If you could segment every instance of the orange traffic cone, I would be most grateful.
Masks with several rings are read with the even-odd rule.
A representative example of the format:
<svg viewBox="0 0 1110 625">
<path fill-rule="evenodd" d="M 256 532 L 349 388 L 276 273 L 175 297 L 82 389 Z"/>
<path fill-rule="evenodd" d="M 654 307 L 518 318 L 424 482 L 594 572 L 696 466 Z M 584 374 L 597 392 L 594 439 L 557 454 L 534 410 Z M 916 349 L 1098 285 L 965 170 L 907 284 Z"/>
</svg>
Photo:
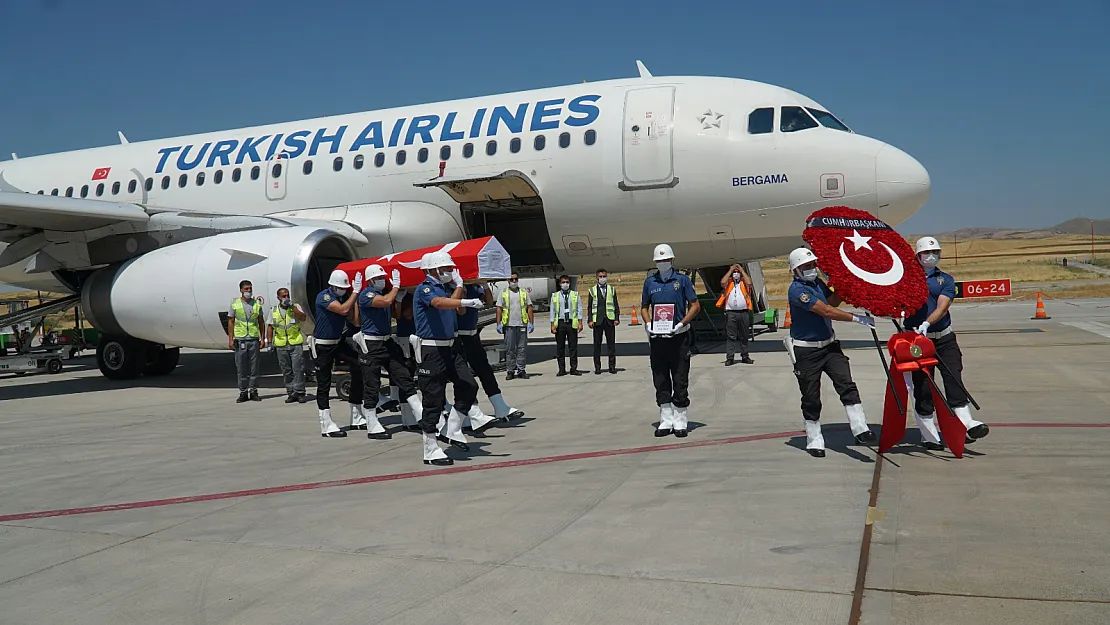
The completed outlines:
<svg viewBox="0 0 1110 625">
<path fill-rule="evenodd" d="M 634 326 L 641 325 L 638 319 L 636 307 L 632 305 L 632 320 L 630 325 Z"/>
<path fill-rule="evenodd" d="M 789 309 L 787 309 L 786 314 L 782 328 L 790 328 L 791 326 L 791 320 L 790 313 Z"/>
<path fill-rule="evenodd" d="M 1036 304 L 1035 315 L 1031 319 L 1035 320 L 1044 319 L 1051 319 L 1051 317 L 1047 316 L 1042 299 L 1042 293 L 1038 291 L 1037 294 L 1037 300 Z"/>
</svg>

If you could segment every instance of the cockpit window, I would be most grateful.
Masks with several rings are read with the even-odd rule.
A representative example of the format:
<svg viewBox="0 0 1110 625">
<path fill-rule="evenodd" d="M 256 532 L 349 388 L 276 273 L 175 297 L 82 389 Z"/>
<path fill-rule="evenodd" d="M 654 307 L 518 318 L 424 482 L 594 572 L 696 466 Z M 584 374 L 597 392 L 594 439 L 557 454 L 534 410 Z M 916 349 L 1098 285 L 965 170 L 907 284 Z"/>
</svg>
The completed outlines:
<svg viewBox="0 0 1110 625">
<path fill-rule="evenodd" d="M 852 132 L 847 126 L 829 112 L 807 107 L 806 110 L 823 126 L 829 128 L 848 132 Z"/>
<path fill-rule="evenodd" d="M 794 106 L 786 106 L 781 108 L 780 129 L 783 133 L 794 132 L 818 127 L 818 123 L 804 111 L 802 107 Z"/>
<path fill-rule="evenodd" d="M 748 130 L 749 134 L 764 134 L 773 132 L 774 116 L 774 108 L 761 108 L 755 110 L 749 115 L 748 126 Z"/>
</svg>

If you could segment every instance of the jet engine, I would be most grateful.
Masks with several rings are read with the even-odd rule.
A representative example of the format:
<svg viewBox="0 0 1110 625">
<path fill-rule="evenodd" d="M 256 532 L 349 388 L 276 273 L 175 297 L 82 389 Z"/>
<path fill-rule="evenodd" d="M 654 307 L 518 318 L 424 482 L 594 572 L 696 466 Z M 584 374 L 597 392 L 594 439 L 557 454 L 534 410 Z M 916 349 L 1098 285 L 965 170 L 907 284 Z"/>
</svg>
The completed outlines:
<svg viewBox="0 0 1110 625">
<path fill-rule="evenodd" d="M 226 233 L 156 249 L 117 266 L 101 269 L 91 274 L 82 287 L 82 309 L 89 320 L 103 335 L 97 356 L 102 373 L 112 379 L 130 379 L 142 374 L 168 373 L 177 363 L 177 350 L 170 355 L 159 355 L 164 345 L 225 350 L 227 346 L 227 315 L 231 301 L 239 296 L 239 281 L 250 280 L 256 297 L 261 297 L 267 319 L 278 288 L 289 287 L 292 299 L 310 316 L 302 328 L 311 333 L 314 296 L 326 287 L 328 276 L 337 264 L 356 259 L 355 249 L 347 239 L 332 230 L 302 226 L 283 228 L 268 228 Z"/>
</svg>

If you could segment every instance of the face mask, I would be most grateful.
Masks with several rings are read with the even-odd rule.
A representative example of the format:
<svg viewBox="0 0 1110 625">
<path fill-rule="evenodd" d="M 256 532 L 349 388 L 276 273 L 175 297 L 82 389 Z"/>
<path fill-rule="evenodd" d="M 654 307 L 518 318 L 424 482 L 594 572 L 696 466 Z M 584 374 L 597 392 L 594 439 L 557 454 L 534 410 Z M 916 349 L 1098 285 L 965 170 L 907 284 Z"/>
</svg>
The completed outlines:
<svg viewBox="0 0 1110 625">
<path fill-rule="evenodd" d="M 599 277 L 597 282 L 601 285 L 603 285 L 607 284 L 607 277 Z"/>
<path fill-rule="evenodd" d="M 252 295 L 252 291 L 246 290 L 245 290 L 241 292 L 242 297 L 246 299 L 251 299 Z"/>
<path fill-rule="evenodd" d="M 280 303 L 283 308 L 288 308 L 291 306 L 291 302 L 290 298 L 287 297 L 282 299 Z"/>
<path fill-rule="evenodd" d="M 332 287 L 332 291 L 335 296 L 338 297 L 342 297 L 346 294 L 347 290 L 345 289 L 340 288 L 336 287 Z"/>
<path fill-rule="evenodd" d="M 928 253 L 919 256 L 919 262 L 925 269 L 929 270 L 936 266 L 939 261 L 939 255 L 932 253 Z"/>
<path fill-rule="evenodd" d="M 561 290 L 565 291 L 569 291 L 570 285 L 569 283 L 560 283 L 560 286 Z"/>
<path fill-rule="evenodd" d="M 519 287 L 518 282 L 514 281 L 510 281 L 508 284 L 510 289 L 514 290 L 515 291 L 519 289 Z"/>
<path fill-rule="evenodd" d="M 738 281 L 741 280 L 741 276 L 742 277 L 740 273 L 734 273 L 733 272 L 732 277 L 734 281 Z"/>
<path fill-rule="evenodd" d="M 672 263 L 668 261 L 663 261 L 655 263 L 659 271 L 660 275 L 665 277 L 669 275 L 671 271 L 672 267 Z"/>
<path fill-rule="evenodd" d="M 384 289 L 385 285 L 385 279 L 375 279 L 371 281 L 371 286 L 376 290 L 380 290 Z"/>
<path fill-rule="evenodd" d="M 813 269 L 803 270 L 801 273 L 801 277 L 804 281 L 811 282 L 815 282 L 818 277 L 818 269 L 814 268 Z"/>
</svg>

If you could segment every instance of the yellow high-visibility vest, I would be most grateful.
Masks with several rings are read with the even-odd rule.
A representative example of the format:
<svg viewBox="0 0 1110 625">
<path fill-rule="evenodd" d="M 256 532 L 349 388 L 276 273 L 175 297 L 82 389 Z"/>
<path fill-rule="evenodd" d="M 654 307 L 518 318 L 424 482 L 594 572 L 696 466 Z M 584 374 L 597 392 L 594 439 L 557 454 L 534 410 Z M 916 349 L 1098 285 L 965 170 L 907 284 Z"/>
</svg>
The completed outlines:
<svg viewBox="0 0 1110 625">
<path fill-rule="evenodd" d="M 257 299 L 253 300 L 253 304 L 251 308 L 251 313 L 248 314 L 245 310 L 244 302 L 241 298 L 237 298 L 232 302 L 231 307 L 234 317 L 233 336 L 237 339 L 260 339 L 260 329 L 258 323 L 258 318 L 261 313 L 261 304 Z"/>
<path fill-rule="evenodd" d="M 509 310 L 509 295 L 511 290 L 507 288 L 500 293 L 500 305 L 503 309 L 501 323 L 503 326 L 508 324 L 510 311 Z M 519 289 L 518 293 L 520 301 L 522 323 L 529 324 L 529 319 L 527 309 L 527 292 L 523 289 Z"/>
<path fill-rule="evenodd" d="M 617 320 L 617 315 L 615 306 L 616 296 L 615 289 L 612 285 L 607 285 L 607 292 L 605 312 L 606 317 L 610 320 Z M 598 314 L 598 285 L 594 285 L 590 290 L 591 299 L 591 307 L 588 316 L 589 320 L 596 323 L 599 319 Z"/>
<path fill-rule="evenodd" d="M 579 295 L 577 291 L 569 291 L 570 308 L 569 312 L 573 328 L 578 329 L 581 320 L 578 315 L 579 299 Z M 556 302 L 560 302 L 561 306 L 562 296 L 562 292 L 560 291 L 551 296 L 551 304 L 553 316 L 557 323 L 562 320 L 562 309 L 556 310 Z"/>
<path fill-rule="evenodd" d="M 291 308 L 285 311 L 279 306 L 274 308 L 272 313 L 273 321 L 273 344 L 277 347 L 283 347 L 287 345 L 303 345 L 304 338 L 300 328 L 300 322 L 296 320 Z"/>
</svg>

